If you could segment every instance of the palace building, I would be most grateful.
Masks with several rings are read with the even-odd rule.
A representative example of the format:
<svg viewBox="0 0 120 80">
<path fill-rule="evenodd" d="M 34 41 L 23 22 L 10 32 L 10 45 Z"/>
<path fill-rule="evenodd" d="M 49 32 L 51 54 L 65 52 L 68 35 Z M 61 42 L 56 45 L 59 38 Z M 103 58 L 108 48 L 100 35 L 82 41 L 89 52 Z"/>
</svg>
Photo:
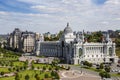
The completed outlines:
<svg viewBox="0 0 120 80">
<path fill-rule="evenodd" d="M 83 33 L 78 33 L 74 34 L 72 30 L 69 26 L 69 23 L 68 23 L 64 30 L 62 35 L 58 41 L 44 41 L 42 36 L 41 39 L 37 44 L 36 55 L 41 56 L 52 57 L 56 57 L 60 58 L 65 59 L 66 63 L 75 64 L 79 64 L 84 61 L 89 61 L 89 62 L 98 64 L 103 62 L 108 63 L 114 62 L 113 63 L 117 62 L 118 58 L 116 55 L 115 48 L 115 43 L 109 38 L 109 34 L 108 33 L 104 41 L 100 43 L 98 43 L 90 42 L 90 43 L 85 40 L 84 33 L 82 32 Z"/>
</svg>

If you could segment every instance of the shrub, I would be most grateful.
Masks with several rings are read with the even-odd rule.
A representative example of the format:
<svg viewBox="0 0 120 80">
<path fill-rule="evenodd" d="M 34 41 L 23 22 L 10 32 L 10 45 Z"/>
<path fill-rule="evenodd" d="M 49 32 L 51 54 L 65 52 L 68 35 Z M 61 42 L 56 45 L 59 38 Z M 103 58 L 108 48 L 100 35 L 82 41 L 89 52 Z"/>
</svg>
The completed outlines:
<svg viewBox="0 0 120 80">
<path fill-rule="evenodd" d="M 84 60 L 83 65 L 90 67 L 92 67 L 92 63 L 87 62 L 89 61 L 85 61 Z"/>
<path fill-rule="evenodd" d="M 99 75 L 103 78 L 110 78 L 112 76 L 110 74 L 104 71 L 100 72 Z"/>
<path fill-rule="evenodd" d="M 102 69 L 104 68 L 103 63 L 101 63 L 99 68 Z"/>
</svg>

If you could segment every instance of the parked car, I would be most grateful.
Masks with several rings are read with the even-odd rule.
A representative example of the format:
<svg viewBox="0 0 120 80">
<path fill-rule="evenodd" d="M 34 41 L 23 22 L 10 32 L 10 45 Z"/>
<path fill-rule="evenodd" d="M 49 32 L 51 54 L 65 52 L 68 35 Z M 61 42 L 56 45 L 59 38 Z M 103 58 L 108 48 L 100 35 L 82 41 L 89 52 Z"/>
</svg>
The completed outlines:
<svg viewBox="0 0 120 80">
<path fill-rule="evenodd" d="M 120 64 L 120 60 L 118 60 L 118 64 Z"/>
<path fill-rule="evenodd" d="M 120 63 L 116 65 L 118 66 L 116 67 L 120 67 Z"/>
<path fill-rule="evenodd" d="M 113 80 L 110 78 L 104 78 L 101 80 Z"/>
</svg>

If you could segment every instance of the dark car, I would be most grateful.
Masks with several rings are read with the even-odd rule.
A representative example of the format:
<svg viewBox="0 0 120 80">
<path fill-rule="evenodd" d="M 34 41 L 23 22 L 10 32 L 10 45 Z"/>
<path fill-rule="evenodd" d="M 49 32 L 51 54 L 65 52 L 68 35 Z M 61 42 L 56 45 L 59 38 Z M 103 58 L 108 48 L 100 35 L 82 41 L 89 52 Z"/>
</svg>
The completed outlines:
<svg viewBox="0 0 120 80">
<path fill-rule="evenodd" d="M 120 63 L 116 65 L 118 66 L 116 67 L 120 67 Z"/>
</svg>

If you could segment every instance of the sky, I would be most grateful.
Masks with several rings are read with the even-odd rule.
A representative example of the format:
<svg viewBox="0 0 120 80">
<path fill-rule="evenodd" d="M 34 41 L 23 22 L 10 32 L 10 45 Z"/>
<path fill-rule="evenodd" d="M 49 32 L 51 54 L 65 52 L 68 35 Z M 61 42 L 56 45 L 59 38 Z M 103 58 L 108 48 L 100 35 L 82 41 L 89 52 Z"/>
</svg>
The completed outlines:
<svg viewBox="0 0 120 80">
<path fill-rule="evenodd" d="M 83 31 L 81 30 L 90 31 L 96 31 L 100 30 L 104 31 L 109 30 L 115 30 L 120 29 L 120 0 L 0 0 L 0 34 L 4 34 L 11 33 L 14 29 L 15 28 L 19 28 L 23 31 L 27 30 L 30 31 L 36 32 L 43 33 L 47 32 L 56 33 L 61 30 L 63 30 L 66 26 L 68 21 L 70 25 L 70 26 L 73 30 L 74 31 Z"/>
</svg>

